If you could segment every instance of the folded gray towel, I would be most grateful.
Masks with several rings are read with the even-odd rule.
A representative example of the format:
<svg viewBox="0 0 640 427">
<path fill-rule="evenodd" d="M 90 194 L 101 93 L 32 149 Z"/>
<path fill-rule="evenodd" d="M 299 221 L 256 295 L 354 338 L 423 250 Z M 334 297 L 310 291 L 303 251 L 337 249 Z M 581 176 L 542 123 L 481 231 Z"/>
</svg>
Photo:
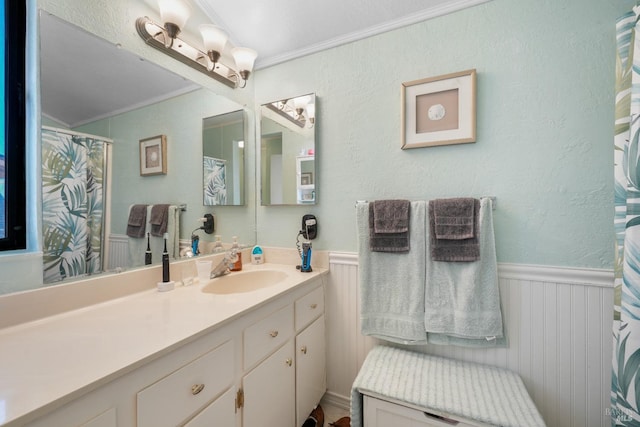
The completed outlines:
<svg viewBox="0 0 640 427">
<path fill-rule="evenodd" d="M 475 219 L 474 208 L 476 199 L 470 198 L 451 198 L 449 199 L 437 199 L 433 201 L 434 220 L 435 228 L 435 235 L 437 239 L 461 240 L 475 237 Z"/>
<path fill-rule="evenodd" d="M 374 210 L 374 232 L 378 234 L 401 233 L 406 233 L 409 229 L 409 220 L 410 202 L 407 200 L 381 200 L 373 202 Z"/>
<path fill-rule="evenodd" d="M 389 232 L 377 233 L 375 230 L 375 204 L 379 202 L 369 203 L 369 220 L 370 242 L 370 250 L 374 252 L 409 252 L 410 248 L 410 243 L 408 221 L 410 213 L 410 209 L 406 207 L 407 222 L 406 231 L 402 232 Z M 387 227 L 388 231 L 391 227 Z"/>
<path fill-rule="evenodd" d="M 126 232 L 127 236 L 135 238 L 140 238 L 144 237 L 145 233 L 146 220 L 147 212 L 147 205 L 141 204 L 135 204 L 130 209 Z"/>
<path fill-rule="evenodd" d="M 474 237 L 470 238 L 453 240 L 449 239 L 440 239 L 436 238 L 435 225 L 435 200 L 429 201 L 429 222 L 430 232 L 429 230 L 430 240 L 431 256 L 434 261 L 463 262 L 475 261 L 480 259 L 480 247 L 478 237 L 479 233 L 475 233 Z M 473 198 L 474 202 L 474 230 L 478 230 L 478 221 L 480 206 L 480 201 Z"/>
<path fill-rule="evenodd" d="M 165 234 L 167 230 L 168 216 L 168 212 L 169 204 L 158 204 L 152 206 L 151 211 L 151 216 L 150 220 L 151 228 L 151 235 L 161 237 Z"/>
</svg>

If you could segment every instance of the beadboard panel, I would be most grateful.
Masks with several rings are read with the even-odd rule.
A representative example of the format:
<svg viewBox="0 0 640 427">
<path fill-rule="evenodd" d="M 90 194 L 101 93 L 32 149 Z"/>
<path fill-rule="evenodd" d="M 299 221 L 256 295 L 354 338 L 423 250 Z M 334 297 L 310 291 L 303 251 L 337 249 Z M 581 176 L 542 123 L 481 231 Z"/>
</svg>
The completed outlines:
<svg viewBox="0 0 640 427">
<path fill-rule="evenodd" d="M 611 425 L 605 410 L 609 405 L 609 393 L 611 377 L 613 293 L 613 272 L 604 270 L 508 265 L 501 264 L 498 269 L 503 313 L 509 344 L 507 348 L 477 349 L 437 345 L 407 347 L 423 352 L 510 369 L 521 376 L 531 396 L 549 427 L 594 426 Z M 358 264 L 357 253 L 330 253 L 330 274 L 327 290 L 327 393 L 325 400 L 335 405 L 348 407 L 351 385 L 369 350 L 380 341 L 361 335 L 359 315 Z"/>
</svg>

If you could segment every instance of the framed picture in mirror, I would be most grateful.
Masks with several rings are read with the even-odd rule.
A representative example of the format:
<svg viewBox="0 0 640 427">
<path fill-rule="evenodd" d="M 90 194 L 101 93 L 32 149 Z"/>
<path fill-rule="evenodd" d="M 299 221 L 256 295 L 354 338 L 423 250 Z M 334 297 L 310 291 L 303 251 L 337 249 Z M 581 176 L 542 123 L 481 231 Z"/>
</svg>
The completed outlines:
<svg viewBox="0 0 640 427">
<path fill-rule="evenodd" d="M 402 83 L 402 149 L 468 143 L 475 142 L 476 138 L 476 69 Z"/>
<path fill-rule="evenodd" d="M 301 185 L 311 185 L 313 184 L 313 180 L 312 176 L 313 176 L 312 172 L 301 173 Z"/>
<path fill-rule="evenodd" d="M 167 170 L 166 141 L 166 135 L 159 135 L 153 137 L 147 138 L 139 141 L 140 147 L 140 175 L 143 176 L 166 174 Z"/>
</svg>

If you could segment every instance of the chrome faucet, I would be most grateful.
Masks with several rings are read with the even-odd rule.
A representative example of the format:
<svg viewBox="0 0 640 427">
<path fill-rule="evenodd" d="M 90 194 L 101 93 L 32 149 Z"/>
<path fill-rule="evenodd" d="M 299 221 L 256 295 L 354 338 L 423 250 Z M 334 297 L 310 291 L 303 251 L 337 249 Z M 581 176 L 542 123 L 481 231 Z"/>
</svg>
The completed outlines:
<svg viewBox="0 0 640 427">
<path fill-rule="evenodd" d="M 238 256 L 237 257 L 238 248 L 233 248 L 225 253 L 223 260 L 215 267 L 213 269 L 210 274 L 211 279 L 225 275 L 230 273 L 230 268 L 235 261 L 236 263 Z"/>
</svg>

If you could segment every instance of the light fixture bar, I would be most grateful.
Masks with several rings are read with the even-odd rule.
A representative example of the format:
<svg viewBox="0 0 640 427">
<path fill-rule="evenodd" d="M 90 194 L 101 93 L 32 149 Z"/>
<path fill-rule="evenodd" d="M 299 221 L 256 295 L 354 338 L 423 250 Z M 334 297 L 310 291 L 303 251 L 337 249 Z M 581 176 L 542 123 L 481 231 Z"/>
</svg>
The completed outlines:
<svg viewBox="0 0 640 427">
<path fill-rule="evenodd" d="M 283 108 L 279 108 L 275 103 L 266 104 L 266 107 L 293 123 L 299 127 L 304 128 L 306 121 L 304 116 L 300 116 L 299 118 L 296 118 L 296 113 L 288 104 L 284 104 Z"/>
<path fill-rule="evenodd" d="M 161 26 L 157 24 L 147 17 L 141 17 L 136 20 L 136 29 L 141 38 L 149 45 L 163 52 L 185 64 L 232 88 L 236 88 L 241 78 L 237 72 L 233 69 L 220 62 L 216 62 L 214 69 L 210 71 L 208 69 L 208 55 L 178 37 L 176 37 L 168 48 L 165 43 L 167 37 L 166 30 Z"/>
</svg>

